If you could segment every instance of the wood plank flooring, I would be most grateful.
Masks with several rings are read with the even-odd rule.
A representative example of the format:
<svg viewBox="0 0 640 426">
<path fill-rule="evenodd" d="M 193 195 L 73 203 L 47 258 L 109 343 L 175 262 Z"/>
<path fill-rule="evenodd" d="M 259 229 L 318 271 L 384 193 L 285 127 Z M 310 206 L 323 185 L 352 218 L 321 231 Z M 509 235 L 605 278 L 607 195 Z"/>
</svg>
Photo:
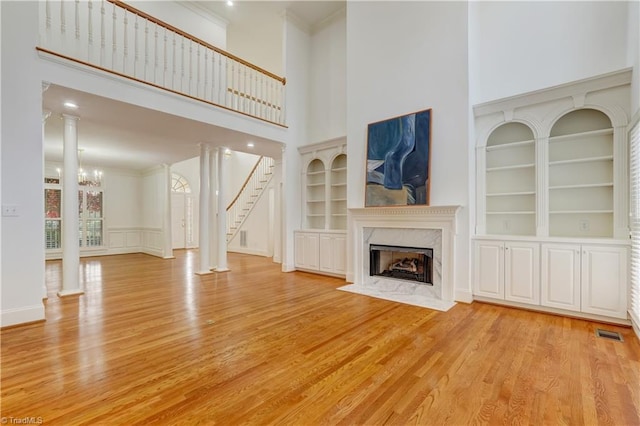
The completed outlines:
<svg viewBox="0 0 640 426">
<path fill-rule="evenodd" d="M 60 261 L 47 262 L 46 272 L 49 291 L 45 322 L 1 331 L 1 416 L 8 418 L 40 417 L 46 424 L 75 425 L 158 424 L 409 425 L 525 424 L 544 425 L 640 425 L 640 345 L 632 329 L 478 303 L 458 305 L 444 313 L 335 290 L 344 281 L 300 272 L 284 274 L 267 258 L 230 254 L 230 272 L 203 276 L 194 275 L 197 251 L 180 251 L 174 260 L 164 260 L 141 254 L 82 259 L 81 268 L 86 291 L 83 296 L 60 299 L 56 295 L 62 269 Z M 623 343 L 596 337 L 595 329 L 599 327 L 623 333 Z"/>
</svg>

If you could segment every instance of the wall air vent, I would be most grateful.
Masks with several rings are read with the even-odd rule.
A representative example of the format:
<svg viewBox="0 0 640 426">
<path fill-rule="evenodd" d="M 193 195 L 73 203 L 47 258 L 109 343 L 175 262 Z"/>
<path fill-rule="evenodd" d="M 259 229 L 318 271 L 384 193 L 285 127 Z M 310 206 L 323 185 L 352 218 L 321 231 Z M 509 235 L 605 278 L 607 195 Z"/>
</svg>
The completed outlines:
<svg viewBox="0 0 640 426">
<path fill-rule="evenodd" d="M 601 329 L 596 329 L 596 335 L 599 337 L 606 338 L 612 340 L 623 342 L 624 341 L 620 333 Z"/>
</svg>

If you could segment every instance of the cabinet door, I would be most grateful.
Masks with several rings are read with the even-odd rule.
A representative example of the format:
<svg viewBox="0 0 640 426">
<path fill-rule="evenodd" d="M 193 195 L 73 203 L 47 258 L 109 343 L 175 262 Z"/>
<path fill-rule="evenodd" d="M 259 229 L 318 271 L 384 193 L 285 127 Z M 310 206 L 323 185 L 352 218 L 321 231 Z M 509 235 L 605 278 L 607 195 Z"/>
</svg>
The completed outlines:
<svg viewBox="0 0 640 426">
<path fill-rule="evenodd" d="M 545 306 L 574 311 L 580 311 L 580 255 L 581 246 L 577 245 L 549 244 L 543 244 L 541 248 L 542 254 L 541 271 L 542 269 L 541 286 L 541 304 Z"/>
<path fill-rule="evenodd" d="M 475 272 L 474 295 L 482 296 L 500 299 L 504 299 L 504 245 L 502 242 L 488 241 L 476 241 L 475 246 Z"/>
<path fill-rule="evenodd" d="M 295 233 L 295 266 L 302 268 L 315 270 L 319 270 L 319 236 L 315 233 Z"/>
<path fill-rule="evenodd" d="M 584 246 L 582 248 L 582 312 L 627 319 L 627 249 L 622 247 Z"/>
<path fill-rule="evenodd" d="M 539 250 L 539 244 L 533 243 L 505 243 L 505 300 L 539 305 L 540 301 Z"/>
<path fill-rule="evenodd" d="M 320 252 L 319 254 L 320 258 L 319 263 L 321 271 L 336 274 L 344 274 L 346 270 L 346 239 L 344 235 L 336 234 L 320 234 Z"/>
</svg>

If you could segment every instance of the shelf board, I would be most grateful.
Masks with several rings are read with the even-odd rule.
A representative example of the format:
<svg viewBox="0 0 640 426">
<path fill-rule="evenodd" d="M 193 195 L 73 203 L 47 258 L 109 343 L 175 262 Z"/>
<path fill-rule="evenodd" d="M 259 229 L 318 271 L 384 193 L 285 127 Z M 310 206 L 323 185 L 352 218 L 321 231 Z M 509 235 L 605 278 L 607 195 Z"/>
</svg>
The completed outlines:
<svg viewBox="0 0 640 426">
<path fill-rule="evenodd" d="M 535 214 L 535 211 L 502 211 L 498 212 L 488 211 L 485 213 L 488 215 L 531 215 Z"/>
<path fill-rule="evenodd" d="M 557 165 L 573 164 L 582 163 L 594 162 L 603 161 L 613 161 L 613 155 L 609 156 L 591 157 L 567 160 L 553 161 L 548 162 L 550 166 Z"/>
<path fill-rule="evenodd" d="M 307 203 L 323 203 L 326 201 L 324 200 L 307 200 Z"/>
<path fill-rule="evenodd" d="M 332 217 L 345 217 L 348 215 L 346 214 L 331 214 Z"/>
<path fill-rule="evenodd" d="M 603 183 L 583 184 L 567 185 L 563 185 L 549 186 L 549 190 L 553 190 L 574 189 L 586 188 L 609 187 L 613 187 L 613 182 L 601 182 Z"/>
<path fill-rule="evenodd" d="M 322 214 L 307 214 L 308 217 L 323 217 L 326 215 Z"/>
<path fill-rule="evenodd" d="M 312 187 L 325 186 L 325 183 L 311 183 L 307 184 L 307 187 Z"/>
<path fill-rule="evenodd" d="M 525 163 L 527 164 L 523 164 L 508 166 L 504 166 L 487 168 L 486 171 L 488 172 L 499 171 L 508 170 L 512 170 L 528 168 L 533 168 L 535 165 L 535 163 Z"/>
<path fill-rule="evenodd" d="M 345 198 L 334 198 L 330 201 L 337 202 L 345 202 L 348 200 Z"/>
<path fill-rule="evenodd" d="M 565 210 L 563 211 L 550 211 L 549 213 L 550 215 L 559 214 L 612 214 L 614 210 Z"/>
<path fill-rule="evenodd" d="M 348 184 L 344 183 L 335 183 L 330 185 L 333 187 L 340 187 L 345 186 Z"/>
<path fill-rule="evenodd" d="M 534 144 L 535 140 L 528 140 L 524 141 L 521 141 L 508 143 L 497 145 L 487 146 L 486 149 L 487 151 L 491 151 L 503 149 L 507 149 L 515 147 L 524 146 Z"/>
<path fill-rule="evenodd" d="M 309 171 L 306 173 L 308 177 L 309 176 L 325 174 L 325 171 L 323 170 L 321 171 Z"/>
<path fill-rule="evenodd" d="M 591 136 L 608 135 L 613 135 L 613 128 L 608 128 L 606 129 L 601 129 L 590 131 L 557 136 L 553 136 L 549 138 L 549 142 L 554 142 L 571 141 Z"/>
<path fill-rule="evenodd" d="M 535 191 L 523 191 L 521 192 L 515 192 L 495 193 L 488 193 L 487 192 L 486 197 L 495 197 L 510 196 L 531 195 L 535 195 Z"/>
<path fill-rule="evenodd" d="M 347 167 L 337 167 L 339 168 L 334 168 L 330 170 L 336 172 L 346 171 L 347 169 Z"/>
</svg>

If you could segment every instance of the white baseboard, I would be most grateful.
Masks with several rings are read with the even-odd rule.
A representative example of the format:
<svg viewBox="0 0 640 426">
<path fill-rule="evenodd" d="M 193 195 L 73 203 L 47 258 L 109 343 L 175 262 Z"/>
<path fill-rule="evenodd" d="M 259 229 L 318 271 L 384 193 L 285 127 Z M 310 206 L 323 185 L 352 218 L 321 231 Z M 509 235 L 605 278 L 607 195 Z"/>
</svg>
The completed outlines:
<svg viewBox="0 0 640 426">
<path fill-rule="evenodd" d="M 268 257 L 268 254 L 266 250 L 255 250 L 247 248 L 231 247 L 229 247 L 227 251 L 230 252 L 244 254 Z"/>
<path fill-rule="evenodd" d="M 285 264 L 287 263 L 282 263 L 282 272 L 291 272 L 296 271 L 295 265 Z"/>
<path fill-rule="evenodd" d="M 0 316 L 0 327 L 4 327 L 40 321 L 45 321 L 45 310 L 43 304 L 38 304 L 36 305 L 29 306 L 21 308 L 2 310 Z"/>
<path fill-rule="evenodd" d="M 472 303 L 474 299 L 473 294 L 471 291 L 465 290 L 455 290 L 455 293 L 454 300 L 458 302 L 467 303 Z"/>
<path fill-rule="evenodd" d="M 636 318 L 634 315 L 630 315 L 631 321 L 632 326 L 635 333 L 638 339 L 640 340 L 640 319 Z"/>
<path fill-rule="evenodd" d="M 345 279 L 347 281 L 345 282 L 354 283 L 354 273 L 352 272 L 348 272 L 347 271 Z"/>
</svg>

